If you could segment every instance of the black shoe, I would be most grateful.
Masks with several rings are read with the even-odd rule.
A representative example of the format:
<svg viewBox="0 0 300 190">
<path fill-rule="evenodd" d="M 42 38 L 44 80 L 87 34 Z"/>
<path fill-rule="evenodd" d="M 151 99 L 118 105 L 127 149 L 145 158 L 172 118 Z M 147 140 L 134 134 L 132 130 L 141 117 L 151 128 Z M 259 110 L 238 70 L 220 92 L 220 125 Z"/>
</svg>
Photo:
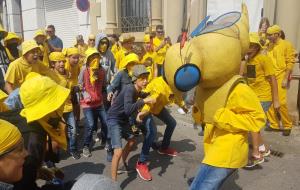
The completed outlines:
<svg viewBox="0 0 300 190">
<path fill-rule="evenodd" d="M 80 154 L 78 152 L 74 151 L 75 152 L 70 152 L 70 156 L 71 155 L 73 159 L 77 160 L 81 158 Z"/>
<path fill-rule="evenodd" d="M 290 136 L 291 130 L 290 129 L 288 130 L 283 130 L 282 133 L 283 136 Z"/>
</svg>

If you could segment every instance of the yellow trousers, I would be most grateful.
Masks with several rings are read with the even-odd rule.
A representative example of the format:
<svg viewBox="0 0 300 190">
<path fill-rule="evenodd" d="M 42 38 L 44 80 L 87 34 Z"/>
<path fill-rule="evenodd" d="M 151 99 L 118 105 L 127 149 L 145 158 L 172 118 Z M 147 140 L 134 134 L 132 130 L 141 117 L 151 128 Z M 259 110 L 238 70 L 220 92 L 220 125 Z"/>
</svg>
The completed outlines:
<svg viewBox="0 0 300 190">
<path fill-rule="evenodd" d="M 287 102 L 287 89 L 283 88 L 282 87 L 281 85 L 284 78 L 284 74 L 286 73 L 283 73 L 276 77 L 278 85 L 278 92 L 280 107 L 279 112 L 281 116 L 282 123 L 285 130 L 293 128 L 292 127 L 292 121 L 288 113 Z M 270 123 L 270 127 L 274 129 L 279 129 L 279 122 L 274 110 L 273 105 L 272 105 L 267 113 L 267 116 Z"/>
</svg>

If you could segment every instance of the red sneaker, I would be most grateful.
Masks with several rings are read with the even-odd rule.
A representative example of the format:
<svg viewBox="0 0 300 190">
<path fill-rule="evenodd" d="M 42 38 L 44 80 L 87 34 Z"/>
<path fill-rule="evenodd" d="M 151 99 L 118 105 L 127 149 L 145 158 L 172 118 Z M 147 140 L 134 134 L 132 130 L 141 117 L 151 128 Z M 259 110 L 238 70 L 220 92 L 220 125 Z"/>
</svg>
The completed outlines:
<svg viewBox="0 0 300 190">
<path fill-rule="evenodd" d="M 163 154 L 175 157 L 175 155 L 176 157 L 178 153 L 175 149 L 171 148 L 164 148 L 166 149 L 161 148 L 159 150 L 158 148 L 158 153 L 161 154 Z"/>
<path fill-rule="evenodd" d="M 146 181 L 151 181 L 152 179 L 151 173 L 149 171 L 148 167 L 146 163 L 138 162 L 136 164 L 136 170 L 140 177 L 142 179 Z"/>
</svg>

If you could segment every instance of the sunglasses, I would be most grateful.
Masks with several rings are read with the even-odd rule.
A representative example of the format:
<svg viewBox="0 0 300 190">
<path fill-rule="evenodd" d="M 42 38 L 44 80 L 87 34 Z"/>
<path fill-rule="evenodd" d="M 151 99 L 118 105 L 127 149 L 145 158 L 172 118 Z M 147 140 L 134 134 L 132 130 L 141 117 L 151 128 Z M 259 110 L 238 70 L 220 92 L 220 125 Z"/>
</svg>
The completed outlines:
<svg viewBox="0 0 300 190">
<path fill-rule="evenodd" d="M 89 39 L 89 41 L 95 41 L 95 39 Z"/>
</svg>

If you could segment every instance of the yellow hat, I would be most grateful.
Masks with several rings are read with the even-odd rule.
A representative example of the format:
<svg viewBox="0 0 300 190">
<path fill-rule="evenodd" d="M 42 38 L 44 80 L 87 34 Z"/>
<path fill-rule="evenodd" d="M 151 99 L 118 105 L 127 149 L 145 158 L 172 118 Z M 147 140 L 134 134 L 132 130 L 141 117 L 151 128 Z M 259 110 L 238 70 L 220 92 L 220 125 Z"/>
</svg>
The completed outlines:
<svg viewBox="0 0 300 190">
<path fill-rule="evenodd" d="M 261 46 L 260 42 L 260 38 L 258 34 L 259 33 L 254 32 L 250 32 L 252 33 L 249 33 L 249 37 L 250 43 L 259 44 Z"/>
<path fill-rule="evenodd" d="M 90 34 L 88 37 L 88 39 L 95 39 L 97 37 L 93 34 Z"/>
<path fill-rule="evenodd" d="M 0 102 L 4 99 L 8 97 L 8 95 L 0 89 Z"/>
<path fill-rule="evenodd" d="M 9 150 L 20 142 L 22 136 L 20 132 L 17 127 L 6 121 L 0 119 L 0 127 L 1 131 L 0 136 L 0 155 L 4 153 Z"/>
<path fill-rule="evenodd" d="M 150 35 L 148 34 L 147 33 L 144 37 L 144 43 L 149 43 L 150 41 Z"/>
<path fill-rule="evenodd" d="M 86 57 L 85 58 L 86 62 L 88 59 L 88 58 L 95 54 L 99 55 L 100 57 L 100 54 L 97 50 L 96 48 L 88 48 L 85 52 Z"/>
<path fill-rule="evenodd" d="M 20 115 L 26 118 L 28 123 L 42 118 L 48 114 L 57 110 L 63 105 L 69 95 L 70 90 L 59 85 L 49 78 L 41 75 L 37 73 L 31 72 L 26 77 L 25 82 L 21 85 L 20 90 L 20 98 L 22 103 L 24 107 L 21 112 Z"/>
<path fill-rule="evenodd" d="M 9 31 L 7 35 L 4 39 L 4 44 L 7 45 L 8 41 L 13 39 L 17 39 L 19 45 L 20 45 L 22 41 L 21 38 L 22 37 L 19 37 L 16 33 L 10 32 Z"/>
<path fill-rule="evenodd" d="M 267 30 L 267 34 L 273 34 L 280 33 L 281 32 L 281 28 L 277 25 L 272 25 L 274 26 L 270 26 Z"/>
<path fill-rule="evenodd" d="M 50 52 L 49 59 L 49 60 L 54 62 L 61 61 L 66 61 L 64 54 L 61 52 L 52 52 L 51 54 Z"/>
<path fill-rule="evenodd" d="M 4 33 L 3 37 L 5 38 L 7 36 L 8 32 L 6 31 L 5 30 L 2 25 L 1 23 L 0 25 L 0 32 L 3 32 Z"/>
<path fill-rule="evenodd" d="M 28 52 L 36 48 L 37 48 L 41 49 L 40 48 L 37 43 L 33 40 L 27 40 L 26 42 L 25 40 L 22 44 L 22 55 L 24 55 Z"/>
<path fill-rule="evenodd" d="M 135 37 L 129 34 L 122 34 L 119 39 L 120 42 L 123 43 L 130 42 L 134 42 L 135 41 Z"/>
<path fill-rule="evenodd" d="M 46 37 L 45 31 L 41 29 L 40 29 L 35 32 L 34 39 L 38 36 L 42 36 Z"/>
<path fill-rule="evenodd" d="M 135 53 L 131 53 L 129 54 L 123 58 L 120 64 L 120 68 L 119 66 L 120 69 L 125 69 L 126 67 L 130 62 L 139 63 L 139 59 L 138 55 L 135 54 Z"/>
<path fill-rule="evenodd" d="M 66 56 L 71 56 L 72 55 L 79 54 L 79 52 L 78 48 L 74 47 L 69 47 L 71 48 L 67 48 L 66 52 Z"/>
</svg>

